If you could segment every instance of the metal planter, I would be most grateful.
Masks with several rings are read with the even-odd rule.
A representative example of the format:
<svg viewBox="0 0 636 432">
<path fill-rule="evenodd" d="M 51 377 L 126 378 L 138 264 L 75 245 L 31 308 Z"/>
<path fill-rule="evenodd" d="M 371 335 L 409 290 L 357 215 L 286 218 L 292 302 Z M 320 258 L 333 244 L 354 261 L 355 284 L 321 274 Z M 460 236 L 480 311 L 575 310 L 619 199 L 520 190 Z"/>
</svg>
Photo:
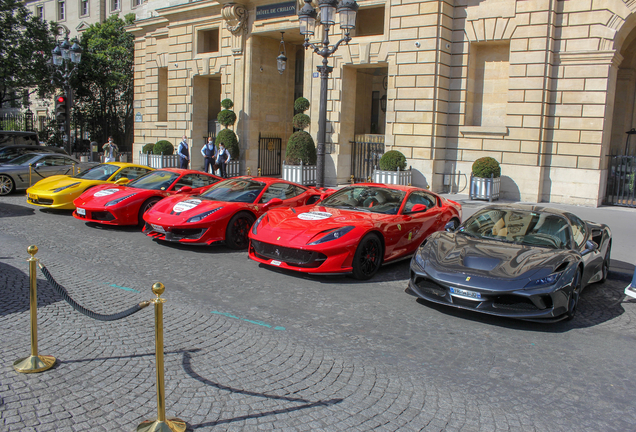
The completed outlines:
<svg viewBox="0 0 636 432">
<path fill-rule="evenodd" d="M 312 185 L 316 185 L 317 169 L 316 165 L 303 165 L 302 160 L 300 165 L 287 165 L 284 161 L 282 165 L 283 171 L 283 179 L 289 181 L 306 186 Z"/>
<path fill-rule="evenodd" d="M 494 178 L 494 175 L 489 178 L 476 177 L 471 174 L 470 183 L 470 191 L 469 195 L 470 199 L 483 199 L 491 202 L 499 199 L 500 191 L 501 177 Z"/>
<path fill-rule="evenodd" d="M 387 171 L 383 170 L 375 169 L 372 174 L 372 181 L 376 183 L 390 184 L 401 185 L 412 185 L 412 173 L 411 169 L 405 170 L 399 170 L 399 167 L 397 171 Z"/>
</svg>

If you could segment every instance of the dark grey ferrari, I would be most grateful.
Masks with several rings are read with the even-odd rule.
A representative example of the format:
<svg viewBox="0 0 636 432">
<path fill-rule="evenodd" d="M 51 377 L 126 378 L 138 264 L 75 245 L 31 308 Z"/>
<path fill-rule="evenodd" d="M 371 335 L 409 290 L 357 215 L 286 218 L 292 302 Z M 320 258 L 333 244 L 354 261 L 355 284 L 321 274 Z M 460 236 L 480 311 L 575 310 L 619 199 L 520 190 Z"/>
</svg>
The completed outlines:
<svg viewBox="0 0 636 432">
<path fill-rule="evenodd" d="M 512 205 L 496 205 L 481 209 L 457 228 L 449 226 L 446 231 L 436 232 L 425 240 L 411 260 L 409 285 L 407 292 L 427 301 L 498 316 L 537 321 L 555 321 L 574 318 L 581 291 L 591 283 L 604 281 L 608 277 L 611 243 L 611 231 L 607 225 L 584 221 L 569 212 L 536 206 Z"/>
</svg>

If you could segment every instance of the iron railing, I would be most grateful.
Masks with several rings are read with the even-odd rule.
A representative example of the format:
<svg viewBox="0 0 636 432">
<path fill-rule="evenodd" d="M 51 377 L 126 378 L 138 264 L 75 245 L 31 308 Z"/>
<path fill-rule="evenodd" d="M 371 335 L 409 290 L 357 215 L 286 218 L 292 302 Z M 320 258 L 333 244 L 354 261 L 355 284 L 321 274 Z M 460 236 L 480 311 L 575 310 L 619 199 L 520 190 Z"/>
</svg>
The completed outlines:
<svg viewBox="0 0 636 432">
<path fill-rule="evenodd" d="M 356 182 L 366 182 L 372 175 L 374 169 L 378 167 L 379 160 L 385 151 L 384 135 L 377 135 L 366 134 L 362 135 L 356 135 L 354 141 L 351 141 L 352 146 L 351 167 L 351 174 Z"/>
<path fill-rule="evenodd" d="M 605 197 L 605 204 L 619 206 L 636 207 L 636 197 L 635 193 L 636 185 L 636 156 L 620 156 L 611 156 L 609 160 L 607 186 Z"/>
<path fill-rule="evenodd" d="M 265 176 L 281 176 L 281 155 L 282 139 L 278 137 L 272 137 L 259 134 L 258 161 L 258 167 L 260 170 L 260 175 Z"/>
</svg>

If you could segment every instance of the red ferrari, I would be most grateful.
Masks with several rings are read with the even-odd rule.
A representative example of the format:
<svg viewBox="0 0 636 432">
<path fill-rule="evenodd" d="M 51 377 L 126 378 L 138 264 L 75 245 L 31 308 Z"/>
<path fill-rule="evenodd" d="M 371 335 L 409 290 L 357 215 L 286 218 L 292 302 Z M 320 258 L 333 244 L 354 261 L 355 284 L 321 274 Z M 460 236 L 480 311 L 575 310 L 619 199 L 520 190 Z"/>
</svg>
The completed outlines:
<svg viewBox="0 0 636 432">
<path fill-rule="evenodd" d="M 255 220 L 271 208 L 280 207 L 297 207 L 318 201 L 324 192 L 279 179 L 263 177 L 238 177 L 219 182 L 200 195 L 187 197 L 177 196 L 164 199 L 144 215 L 145 224 L 143 232 L 156 239 L 194 244 L 208 244 L 224 242 L 232 249 L 247 249 L 249 229 Z"/>
<path fill-rule="evenodd" d="M 423 189 L 407 186 L 375 184 L 356 184 L 339 190 L 315 205 L 289 209 L 274 209 L 262 216 L 253 224 L 250 234 L 249 258 L 264 264 L 306 273 L 323 274 L 352 273 L 356 279 L 365 280 L 371 278 L 382 264 L 412 256 L 426 237 L 435 231 L 458 226 L 462 215 L 461 205 Z"/>
<path fill-rule="evenodd" d="M 78 219 L 88 222 L 113 225 L 143 225 L 143 214 L 162 199 L 177 193 L 181 196 L 199 193 L 222 179 L 213 175 L 193 170 L 167 168 L 153 171 L 124 185 L 116 185 L 110 184 L 97 186 L 88 190 L 74 200 L 75 210 L 72 215 Z"/>
</svg>

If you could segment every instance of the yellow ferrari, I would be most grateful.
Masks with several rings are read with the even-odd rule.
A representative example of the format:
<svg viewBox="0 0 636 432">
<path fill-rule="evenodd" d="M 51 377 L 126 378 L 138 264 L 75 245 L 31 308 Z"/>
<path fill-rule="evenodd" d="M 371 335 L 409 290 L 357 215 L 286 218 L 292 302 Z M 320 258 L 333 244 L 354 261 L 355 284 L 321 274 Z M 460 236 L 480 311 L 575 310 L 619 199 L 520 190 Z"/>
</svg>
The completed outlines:
<svg viewBox="0 0 636 432">
<path fill-rule="evenodd" d="M 147 166 L 128 163 L 110 162 L 97 165 L 73 176 L 62 175 L 52 176 L 39 181 L 27 190 L 27 203 L 43 207 L 58 209 L 75 209 L 73 201 L 86 190 L 94 186 L 111 183 L 124 184 L 153 170 Z"/>
</svg>

